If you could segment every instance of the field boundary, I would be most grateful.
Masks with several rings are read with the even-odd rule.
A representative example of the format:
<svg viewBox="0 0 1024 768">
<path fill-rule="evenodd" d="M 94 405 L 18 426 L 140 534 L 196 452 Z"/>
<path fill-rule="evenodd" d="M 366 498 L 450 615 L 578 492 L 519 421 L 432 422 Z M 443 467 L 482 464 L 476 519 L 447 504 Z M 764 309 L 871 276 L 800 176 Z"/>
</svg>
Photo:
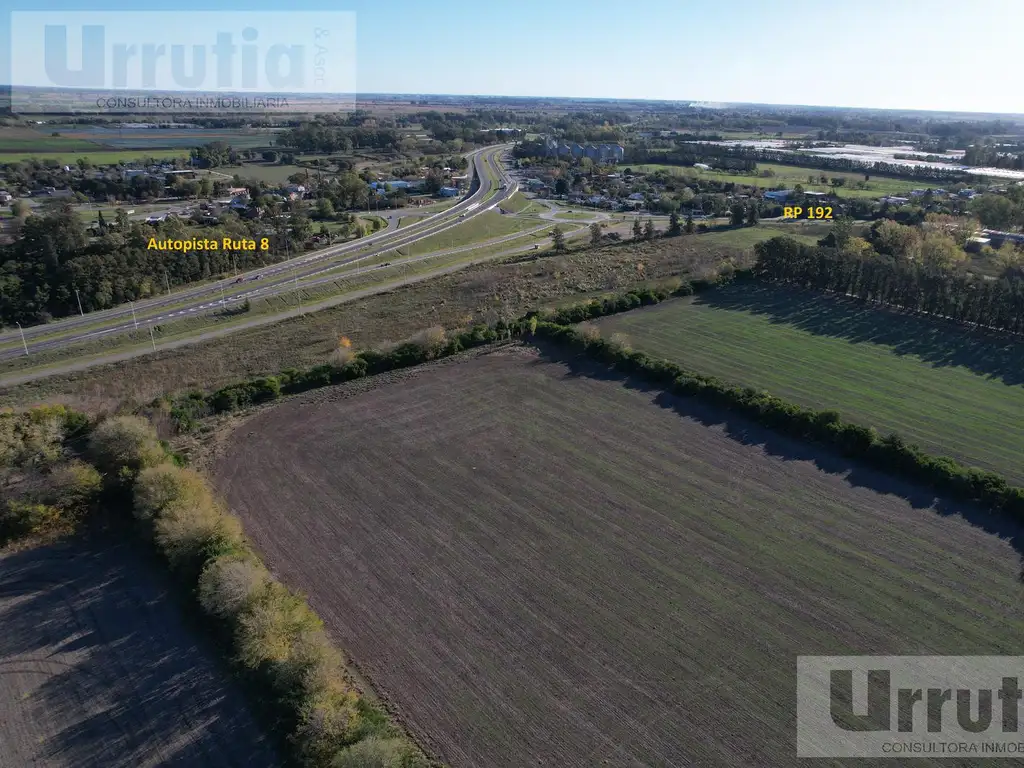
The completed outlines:
<svg viewBox="0 0 1024 768">
<path fill-rule="evenodd" d="M 1013 485 L 1000 473 L 966 465 L 950 457 L 930 455 L 894 432 L 882 438 L 874 428 L 843 421 L 837 411 L 807 409 L 762 390 L 731 384 L 641 352 L 635 352 L 617 341 L 602 339 L 597 328 L 576 329 L 573 324 L 659 303 L 667 298 L 689 296 L 735 280 L 753 280 L 752 270 L 739 270 L 715 279 L 680 283 L 672 290 L 662 287 L 640 289 L 545 312 L 533 311 L 515 321 L 476 326 L 449 338 L 440 327 L 385 352 L 370 349 L 351 353 L 341 365 L 328 363 L 305 371 L 289 370 L 276 377 L 265 377 L 224 387 L 213 393 L 194 392 L 166 402 L 173 422 L 181 432 L 193 430 L 201 419 L 212 414 L 234 411 L 296 393 L 411 366 L 504 339 L 538 336 L 565 344 L 623 372 L 642 376 L 673 394 L 699 397 L 714 405 L 737 411 L 776 431 L 832 447 L 846 457 L 861 459 L 875 468 L 925 484 L 956 499 L 976 502 L 1024 520 L 1024 488 Z"/>
<path fill-rule="evenodd" d="M 726 383 L 716 378 L 685 369 L 670 361 L 631 350 L 622 343 L 601 338 L 598 329 L 591 327 L 578 328 L 545 320 L 537 324 L 536 334 L 583 354 L 622 373 L 637 376 L 673 395 L 698 398 L 712 405 L 737 412 L 774 431 L 833 448 L 845 457 L 860 460 L 887 473 L 925 484 L 940 493 L 956 499 L 978 503 L 991 509 L 1007 513 L 1019 521 L 1024 521 L 1024 488 L 1011 485 L 1005 477 L 995 472 L 967 466 L 949 457 L 928 454 L 896 433 L 881 437 L 874 428 L 842 421 L 838 412 L 831 410 L 818 411 L 793 404 L 762 390 Z"/>
</svg>

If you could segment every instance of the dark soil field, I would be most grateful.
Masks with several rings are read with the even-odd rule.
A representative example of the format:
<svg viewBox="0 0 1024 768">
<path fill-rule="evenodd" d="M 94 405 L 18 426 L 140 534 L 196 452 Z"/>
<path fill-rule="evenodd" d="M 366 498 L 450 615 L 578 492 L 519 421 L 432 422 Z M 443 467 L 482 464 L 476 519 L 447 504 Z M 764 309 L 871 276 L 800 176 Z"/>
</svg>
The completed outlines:
<svg viewBox="0 0 1024 768">
<path fill-rule="evenodd" d="M 734 420 L 598 372 L 582 363 L 512 345 L 465 361 L 450 361 L 314 393 L 257 413 L 224 438 L 213 465 L 219 486 L 278 577 L 307 593 L 332 634 L 425 747 L 455 768 L 546 766 L 795 766 L 795 667 L 798 654 L 1021 654 L 1024 631 L 1020 556 L 1009 541 L 967 521 L 975 516 L 879 475 Z"/>
<path fill-rule="evenodd" d="M 209 649 L 198 646 L 195 635 L 156 572 L 127 544 L 112 543 L 109 536 L 96 535 L 0 556 L 0 765 L 4 767 L 135 768 L 142 766 L 270 767 L 280 764 L 274 750 L 253 719 L 242 696 L 213 659 Z"/>
</svg>

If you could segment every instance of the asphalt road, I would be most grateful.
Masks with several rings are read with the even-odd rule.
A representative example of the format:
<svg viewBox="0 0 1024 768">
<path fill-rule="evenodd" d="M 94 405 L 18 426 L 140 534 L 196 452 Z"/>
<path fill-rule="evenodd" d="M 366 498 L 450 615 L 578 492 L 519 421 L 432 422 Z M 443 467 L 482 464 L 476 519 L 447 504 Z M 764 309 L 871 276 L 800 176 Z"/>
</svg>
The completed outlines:
<svg viewBox="0 0 1024 768">
<path fill-rule="evenodd" d="M 501 167 L 500 156 L 508 147 L 498 146 L 476 151 L 468 155 L 475 189 L 451 208 L 399 229 L 390 227 L 372 236 L 307 253 L 259 270 L 255 270 L 224 280 L 118 307 L 24 329 L 24 337 L 29 354 L 134 329 L 141 325 L 177 319 L 242 302 L 251 298 L 272 296 L 315 284 L 315 278 L 340 267 L 373 258 L 446 230 L 494 207 L 518 189 Z M 17 328 L 0 334 L 0 361 L 25 355 Z M 484 198 L 501 183 L 506 186 L 484 203 Z M 489 166 L 499 181 L 492 180 L 487 172 Z"/>
</svg>

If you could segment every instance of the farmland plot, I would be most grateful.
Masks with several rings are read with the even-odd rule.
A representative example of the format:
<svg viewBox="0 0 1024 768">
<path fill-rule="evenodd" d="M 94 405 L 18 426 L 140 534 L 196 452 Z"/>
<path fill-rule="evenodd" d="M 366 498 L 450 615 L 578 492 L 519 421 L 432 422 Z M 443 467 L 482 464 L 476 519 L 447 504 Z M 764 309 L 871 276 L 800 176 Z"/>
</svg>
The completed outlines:
<svg viewBox="0 0 1024 768">
<path fill-rule="evenodd" d="M 726 422 L 682 402 L 513 345 L 463 362 L 453 360 L 322 391 L 263 411 L 239 425 L 213 465 L 219 486 L 273 570 L 285 583 L 305 591 L 331 632 L 424 746 L 451 766 L 791 766 L 795 764 L 795 666 L 797 654 L 919 654 L 1020 653 L 1024 627 L 1018 555 L 1009 542 L 971 525 L 952 508 L 914 489 L 739 422 Z"/>
<path fill-rule="evenodd" d="M 0 556 L 0 767 L 136 768 L 144 766 L 271 767 L 280 764 L 269 742 L 257 727 L 242 696 L 211 657 L 210 649 L 201 648 L 157 575 L 127 544 L 87 538 Z"/>
<path fill-rule="evenodd" d="M 602 319 L 597 323 L 607 335 L 623 332 L 635 348 L 732 383 L 759 388 L 807 407 L 838 410 L 848 421 L 876 427 L 883 434 L 894 430 L 935 455 L 950 455 L 968 464 L 1003 473 L 1017 484 L 1024 484 L 1024 430 L 1018 429 L 1024 409 L 1024 342 L 1006 337 L 986 336 L 954 325 L 833 299 L 813 293 L 757 284 L 742 284 Z"/>
</svg>

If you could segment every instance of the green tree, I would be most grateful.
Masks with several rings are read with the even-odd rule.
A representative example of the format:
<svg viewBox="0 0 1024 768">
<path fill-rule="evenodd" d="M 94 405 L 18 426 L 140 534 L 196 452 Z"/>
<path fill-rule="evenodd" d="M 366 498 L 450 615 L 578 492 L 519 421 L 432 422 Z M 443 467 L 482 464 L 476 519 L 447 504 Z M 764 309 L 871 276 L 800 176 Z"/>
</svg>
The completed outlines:
<svg viewBox="0 0 1024 768">
<path fill-rule="evenodd" d="M 740 203 L 736 203 L 731 208 L 731 222 L 733 226 L 742 226 L 745 221 L 745 207 Z"/>
<path fill-rule="evenodd" d="M 835 247 L 841 249 L 846 248 L 853 234 L 853 219 L 846 216 L 841 216 L 835 220 L 831 229 L 831 233 L 834 237 Z"/>
<path fill-rule="evenodd" d="M 591 246 L 598 246 L 602 243 L 603 232 L 600 224 L 596 222 L 589 226 Z"/>
<path fill-rule="evenodd" d="M 669 225 L 667 233 L 670 236 L 677 236 L 681 234 L 682 230 L 678 214 L 674 211 L 670 214 L 669 221 Z"/>
<path fill-rule="evenodd" d="M 934 269 L 943 270 L 950 269 L 966 260 L 967 256 L 966 252 L 961 249 L 951 237 L 941 232 L 934 231 L 926 233 L 921 243 L 921 259 L 924 264 Z"/>
<path fill-rule="evenodd" d="M 638 219 L 634 219 L 634 222 L 632 228 L 633 239 L 638 240 L 642 239 L 643 235 L 643 228 Z"/>
<path fill-rule="evenodd" d="M 693 234 L 695 230 L 695 226 L 693 218 L 692 213 L 687 215 L 685 222 L 685 230 L 686 234 Z"/>
<path fill-rule="evenodd" d="M 760 220 L 760 212 L 757 203 L 752 203 L 749 207 L 747 213 L 747 224 L 750 226 L 756 226 Z"/>
<path fill-rule="evenodd" d="M 1020 212 L 1008 198 L 1000 195 L 986 194 L 973 199 L 970 205 L 971 211 L 980 220 L 982 225 L 986 227 L 1003 230 L 1010 228 L 1014 223 Z"/>
<path fill-rule="evenodd" d="M 317 217 L 322 220 L 332 220 L 335 216 L 335 211 L 334 206 L 330 198 L 322 197 L 317 200 L 316 209 Z"/>
<path fill-rule="evenodd" d="M 656 230 L 653 221 L 649 218 L 645 223 L 643 229 L 643 238 L 646 240 L 652 240 L 656 234 Z"/>
<path fill-rule="evenodd" d="M 561 252 L 566 250 L 566 245 L 564 233 L 560 226 L 555 226 L 551 232 L 551 237 L 553 245 L 555 251 Z"/>
</svg>

